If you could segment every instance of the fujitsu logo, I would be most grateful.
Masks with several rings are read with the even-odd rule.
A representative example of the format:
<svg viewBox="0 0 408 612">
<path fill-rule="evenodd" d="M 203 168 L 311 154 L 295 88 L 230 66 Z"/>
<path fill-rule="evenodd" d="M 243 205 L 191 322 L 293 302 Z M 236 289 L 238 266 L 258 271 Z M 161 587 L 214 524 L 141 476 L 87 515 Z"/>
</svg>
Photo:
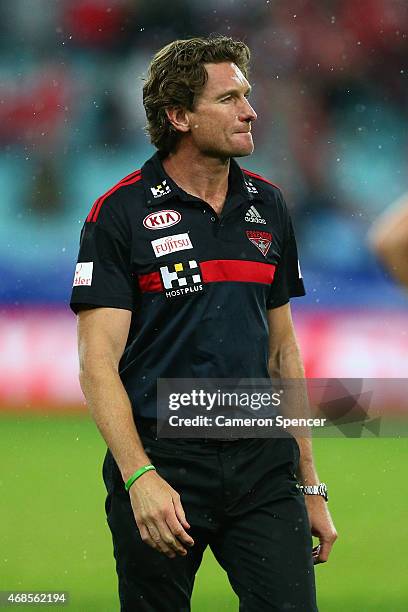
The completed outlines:
<svg viewBox="0 0 408 612">
<path fill-rule="evenodd" d="M 152 230 L 164 229 L 172 226 L 180 222 L 181 218 L 181 214 L 179 212 L 172 210 L 163 210 L 156 213 L 151 213 L 143 219 L 143 224 L 147 229 Z"/>
<path fill-rule="evenodd" d="M 188 249 L 192 249 L 193 247 L 188 233 L 183 233 L 181 234 L 173 235 L 160 238 L 156 240 L 151 241 L 152 247 L 157 258 L 178 251 Z"/>
</svg>

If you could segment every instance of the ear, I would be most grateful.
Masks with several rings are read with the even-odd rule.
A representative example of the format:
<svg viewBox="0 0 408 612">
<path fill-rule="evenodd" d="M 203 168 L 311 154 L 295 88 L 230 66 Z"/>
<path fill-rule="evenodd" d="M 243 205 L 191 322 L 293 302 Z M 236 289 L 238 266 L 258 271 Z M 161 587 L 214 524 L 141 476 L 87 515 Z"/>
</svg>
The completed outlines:
<svg viewBox="0 0 408 612">
<path fill-rule="evenodd" d="M 179 108 L 166 108 L 166 114 L 170 122 L 177 132 L 178 131 L 185 133 L 190 131 L 190 123 L 188 113 L 185 109 Z"/>
</svg>

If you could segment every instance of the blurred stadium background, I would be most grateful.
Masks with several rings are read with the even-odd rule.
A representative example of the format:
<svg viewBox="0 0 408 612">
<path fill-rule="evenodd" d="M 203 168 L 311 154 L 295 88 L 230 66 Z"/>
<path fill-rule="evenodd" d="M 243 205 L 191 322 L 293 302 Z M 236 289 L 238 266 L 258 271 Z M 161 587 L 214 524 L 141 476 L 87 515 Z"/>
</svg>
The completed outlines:
<svg viewBox="0 0 408 612">
<path fill-rule="evenodd" d="M 254 127 L 256 153 L 242 164 L 282 186 L 296 226 L 307 295 L 292 306 L 309 377 L 408 377 L 408 299 L 405 293 L 391 282 L 367 247 L 366 236 L 369 225 L 380 212 L 407 189 L 408 5 L 402 0 L 273 1 L 195 0 L 38 0 L 16 0 L 0 3 L 0 140 L 0 173 L 2 193 L 0 210 L 0 590 L 69 590 L 72 611 L 116 611 L 116 586 L 109 533 L 104 524 L 103 503 L 104 492 L 99 473 L 105 446 L 87 415 L 77 380 L 75 320 L 68 307 L 80 228 L 94 200 L 124 176 L 139 167 L 152 150 L 143 132 L 142 78 L 153 52 L 172 39 L 216 32 L 244 39 L 252 50 L 253 104 L 260 117 Z M 316 456 L 321 475 L 330 485 L 332 510 L 340 536 L 330 563 L 317 568 L 320 610 L 329 612 L 402 611 L 408 609 L 406 508 L 408 499 L 405 471 L 408 451 L 406 439 L 337 439 L 316 439 Z M 237 610 L 237 602 L 223 573 L 208 553 L 197 579 L 192 612 Z"/>
</svg>

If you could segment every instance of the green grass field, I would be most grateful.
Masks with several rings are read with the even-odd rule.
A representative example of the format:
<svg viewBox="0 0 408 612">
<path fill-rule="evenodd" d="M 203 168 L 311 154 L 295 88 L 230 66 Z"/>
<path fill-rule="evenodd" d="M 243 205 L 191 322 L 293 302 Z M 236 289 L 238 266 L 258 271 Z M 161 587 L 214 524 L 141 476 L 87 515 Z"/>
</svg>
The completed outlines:
<svg viewBox="0 0 408 612">
<path fill-rule="evenodd" d="M 109 612 L 118 610 L 115 575 L 109 531 L 105 524 L 103 505 L 104 489 L 100 474 L 105 445 L 87 416 L 2 416 L 0 424 L 0 590 L 70 591 L 69 610 L 77 612 Z M 330 506 L 340 536 L 329 563 L 316 568 L 320 612 L 405 612 L 408 608 L 408 525 L 407 516 L 408 488 L 405 468 L 408 463 L 408 439 L 329 439 L 315 440 L 315 454 L 321 477 L 330 485 Z M 193 612 L 226 612 L 238 610 L 238 602 L 230 587 L 226 576 L 208 552 L 197 576 L 192 607 Z"/>
</svg>

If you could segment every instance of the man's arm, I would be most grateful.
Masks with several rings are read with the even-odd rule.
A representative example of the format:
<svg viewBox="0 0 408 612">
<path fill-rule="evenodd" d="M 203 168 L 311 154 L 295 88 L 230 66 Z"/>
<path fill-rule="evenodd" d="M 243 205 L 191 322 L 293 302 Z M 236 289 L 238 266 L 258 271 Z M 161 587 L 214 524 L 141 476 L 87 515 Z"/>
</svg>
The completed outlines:
<svg viewBox="0 0 408 612">
<path fill-rule="evenodd" d="M 126 344 L 131 320 L 131 311 L 114 308 L 93 308 L 80 311 L 78 315 L 78 342 L 80 366 L 80 383 L 91 414 L 114 457 L 121 472 L 124 483 L 139 468 L 151 463 L 144 450 L 134 422 L 129 398 L 118 374 L 118 365 Z M 170 557 L 174 557 L 176 553 L 183 555 L 187 552 L 183 545 L 191 546 L 194 542 L 185 530 L 189 525 L 185 517 L 178 493 L 154 471 L 145 472 L 131 487 L 129 493 L 137 525 L 143 540 L 149 545 Z"/>
<path fill-rule="evenodd" d="M 288 303 L 280 307 L 268 310 L 269 342 L 269 371 L 271 378 L 292 379 L 304 379 L 305 375 L 299 348 L 295 334 L 291 315 L 290 304 Z M 337 537 L 336 531 L 325 501 L 323 497 L 307 495 L 305 499 L 311 527 L 311 533 L 320 539 L 320 548 L 316 561 L 321 563 L 327 561 L 332 547 Z M 296 436 L 300 451 L 300 457 L 298 478 L 303 485 L 319 484 L 319 480 L 314 463 L 311 438 L 304 436 Z M 307 405 L 307 394 L 305 389 L 304 396 L 300 398 L 299 411 Z M 301 417 L 303 415 L 299 414 L 295 416 Z"/>
<path fill-rule="evenodd" d="M 408 289 L 408 193 L 398 200 L 378 218 L 371 228 L 369 234 L 369 241 L 373 250 L 382 261 L 394 278 L 401 283 L 404 287 Z"/>
</svg>

